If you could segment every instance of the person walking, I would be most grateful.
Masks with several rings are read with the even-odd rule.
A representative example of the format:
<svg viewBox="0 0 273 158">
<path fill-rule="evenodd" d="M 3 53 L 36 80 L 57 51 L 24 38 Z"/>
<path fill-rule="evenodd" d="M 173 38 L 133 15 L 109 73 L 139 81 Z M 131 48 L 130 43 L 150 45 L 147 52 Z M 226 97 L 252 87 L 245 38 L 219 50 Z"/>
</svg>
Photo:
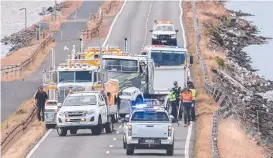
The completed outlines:
<svg viewBox="0 0 273 158">
<path fill-rule="evenodd" d="M 173 115 L 175 119 L 176 121 L 177 119 L 177 115 L 178 111 L 177 113 L 176 99 L 176 95 L 174 91 L 172 90 L 171 90 L 168 95 L 168 98 L 170 102 L 171 108 L 171 115 Z"/>
<path fill-rule="evenodd" d="M 182 92 L 180 96 L 181 100 L 184 110 L 183 109 L 184 113 L 184 121 L 185 127 L 189 126 L 190 125 L 191 117 L 190 113 L 191 111 L 192 96 L 191 91 L 187 88 L 185 88 L 183 92 Z"/>
<path fill-rule="evenodd" d="M 181 90 L 181 86 L 178 86 L 178 82 L 176 81 L 174 81 L 174 87 L 171 89 L 174 91 L 176 98 L 176 108 L 178 108 L 179 107 L 180 97 Z M 183 113 L 182 107 L 179 111 L 179 120 L 183 119 L 182 118 L 182 111 Z"/>
<path fill-rule="evenodd" d="M 194 87 L 194 85 L 191 85 L 190 89 L 192 96 L 191 112 L 191 120 L 194 121 L 195 121 L 196 117 L 195 112 L 196 98 L 196 91 Z"/>
<path fill-rule="evenodd" d="M 46 101 L 48 98 L 48 96 L 46 92 L 44 90 L 43 92 L 43 87 L 41 86 L 37 88 L 39 89 L 38 90 L 35 96 L 36 103 L 37 109 L 37 117 L 40 122 L 41 120 L 44 121 L 44 117 L 45 105 Z M 41 111 L 42 113 L 42 118 L 41 115 Z"/>
</svg>

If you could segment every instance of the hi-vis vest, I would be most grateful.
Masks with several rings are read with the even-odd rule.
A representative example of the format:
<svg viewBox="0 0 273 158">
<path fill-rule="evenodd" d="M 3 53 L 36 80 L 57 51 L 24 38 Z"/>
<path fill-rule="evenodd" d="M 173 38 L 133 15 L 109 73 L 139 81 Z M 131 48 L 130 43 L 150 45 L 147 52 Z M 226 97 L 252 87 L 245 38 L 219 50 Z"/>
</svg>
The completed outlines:
<svg viewBox="0 0 273 158">
<path fill-rule="evenodd" d="M 175 101 L 176 100 L 176 96 L 173 92 L 169 92 L 168 97 L 170 101 Z"/>
<path fill-rule="evenodd" d="M 182 102 L 192 102 L 192 94 L 190 93 L 181 93 L 180 97 L 181 97 Z"/>
<path fill-rule="evenodd" d="M 194 89 L 190 89 L 192 93 L 192 99 L 195 100 L 196 98 L 196 90 Z"/>
</svg>

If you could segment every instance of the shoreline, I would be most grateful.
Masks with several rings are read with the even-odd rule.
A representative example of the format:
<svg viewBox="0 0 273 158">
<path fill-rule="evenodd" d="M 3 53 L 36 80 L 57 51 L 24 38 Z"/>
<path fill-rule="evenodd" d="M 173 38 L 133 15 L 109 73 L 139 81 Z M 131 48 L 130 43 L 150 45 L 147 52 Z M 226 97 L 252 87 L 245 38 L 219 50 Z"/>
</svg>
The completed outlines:
<svg viewBox="0 0 273 158">
<path fill-rule="evenodd" d="M 273 90 L 273 81 L 265 79 L 256 74 L 256 70 L 251 66 L 252 60 L 250 56 L 243 49 L 248 46 L 265 44 L 272 38 L 260 36 L 258 28 L 249 21 L 242 19 L 245 15 L 249 16 L 248 13 L 240 13 L 229 10 L 230 15 L 218 17 L 216 16 L 213 18 L 219 18 L 220 23 L 216 26 L 211 24 L 205 24 L 206 29 L 210 30 L 209 38 L 209 42 L 216 45 L 211 49 L 219 49 L 223 52 L 225 52 L 226 59 L 222 67 L 212 69 L 214 82 L 216 86 L 218 86 L 231 97 L 233 105 L 238 117 L 249 137 L 257 142 L 257 144 L 269 150 L 273 151 L 272 141 L 273 143 L 273 95 L 269 98 L 265 98 L 257 93 L 265 93 Z M 226 9 L 224 3 L 224 8 Z"/>
</svg>

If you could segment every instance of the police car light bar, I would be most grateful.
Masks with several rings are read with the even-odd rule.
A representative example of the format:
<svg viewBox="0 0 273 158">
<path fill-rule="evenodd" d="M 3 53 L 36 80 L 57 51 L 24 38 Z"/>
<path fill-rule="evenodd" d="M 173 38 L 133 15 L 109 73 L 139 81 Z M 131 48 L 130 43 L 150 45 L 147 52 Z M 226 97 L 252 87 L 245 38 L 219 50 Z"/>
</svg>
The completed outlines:
<svg viewBox="0 0 273 158">
<path fill-rule="evenodd" d="M 158 24 L 171 24 L 173 23 L 169 20 L 155 20 L 155 23 Z"/>
</svg>

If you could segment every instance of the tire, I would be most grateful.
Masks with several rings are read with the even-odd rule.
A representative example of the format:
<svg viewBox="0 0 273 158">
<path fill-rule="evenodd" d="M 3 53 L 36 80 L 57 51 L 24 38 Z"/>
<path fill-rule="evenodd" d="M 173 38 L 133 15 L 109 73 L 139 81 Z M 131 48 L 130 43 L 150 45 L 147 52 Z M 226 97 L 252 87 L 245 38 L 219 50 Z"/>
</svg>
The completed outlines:
<svg viewBox="0 0 273 158">
<path fill-rule="evenodd" d="M 93 128 L 90 130 L 92 130 L 92 134 L 95 135 L 100 135 L 102 131 L 103 127 L 101 117 L 99 116 L 98 124 Z"/>
<path fill-rule="evenodd" d="M 77 134 L 77 129 L 72 129 L 74 128 L 70 129 L 70 134 L 73 135 Z"/>
<path fill-rule="evenodd" d="M 110 118 L 110 121 L 106 123 L 105 128 L 106 133 L 112 133 L 113 129 L 113 126 L 112 117 L 108 117 Z"/>
<path fill-rule="evenodd" d="M 174 142 L 171 147 L 171 148 L 166 150 L 166 154 L 169 156 L 173 156 L 174 152 Z"/>
<path fill-rule="evenodd" d="M 59 136 L 66 136 L 67 134 L 67 129 L 61 127 L 57 127 L 57 132 Z"/>
<path fill-rule="evenodd" d="M 133 155 L 134 153 L 134 148 L 128 148 L 128 145 L 126 148 L 126 155 Z"/>
<path fill-rule="evenodd" d="M 154 40 L 152 40 L 151 44 L 152 42 L 152 45 L 157 45 L 157 42 Z"/>
</svg>

